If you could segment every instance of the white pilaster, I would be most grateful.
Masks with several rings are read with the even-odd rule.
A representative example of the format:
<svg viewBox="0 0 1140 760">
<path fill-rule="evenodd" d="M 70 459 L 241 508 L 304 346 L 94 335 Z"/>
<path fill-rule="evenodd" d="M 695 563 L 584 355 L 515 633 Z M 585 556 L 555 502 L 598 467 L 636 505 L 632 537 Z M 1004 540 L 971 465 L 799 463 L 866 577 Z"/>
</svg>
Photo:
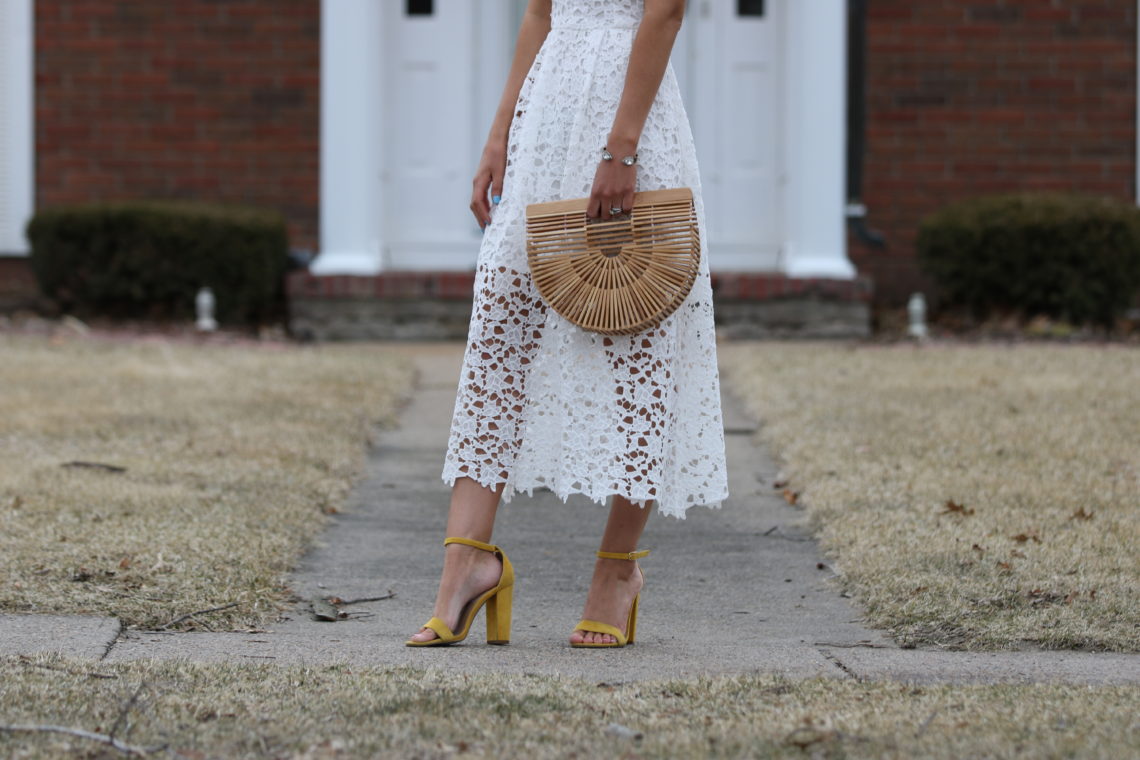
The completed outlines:
<svg viewBox="0 0 1140 760">
<path fill-rule="evenodd" d="M 382 111 L 382 53 L 383 27 L 381 3 L 374 0 L 321 0 L 320 229 L 320 253 L 309 269 L 315 274 L 376 274 L 384 268 L 381 169 L 381 148 L 384 141 Z"/>
<path fill-rule="evenodd" d="M 847 256 L 844 223 L 846 95 L 846 4 L 841 0 L 788 0 L 786 4 L 785 119 L 786 162 L 785 211 L 785 238 L 781 267 L 791 277 L 821 277 L 854 278 L 856 271 Z"/>
<path fill-rule="evenodd" d="M 28 254 L 24 228 L 34 209 L 34 107 L 33 98 L 34 64 L 33 58 L 34 42 L 33 0 L 0 0 L 0 254 Z"/>
</svg>

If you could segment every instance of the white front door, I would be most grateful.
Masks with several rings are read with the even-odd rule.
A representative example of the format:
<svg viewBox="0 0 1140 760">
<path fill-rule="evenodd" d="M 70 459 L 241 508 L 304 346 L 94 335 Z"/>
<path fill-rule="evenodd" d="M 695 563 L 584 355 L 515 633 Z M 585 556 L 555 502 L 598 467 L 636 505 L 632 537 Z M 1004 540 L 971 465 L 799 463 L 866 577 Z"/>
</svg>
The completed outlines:
<svg viewBox="0 0 1140 760">
<path fill-rule="evenodd" d="M 385 0 L 383 7 L 384 143 L 381 150 L 383 257 L 385 269 L 468 269 L 474 266 L 480 233 L 469 211 L 470 182 L 504 79 L 522 2 L 473 3 L 468 0 Z M 720 270 L 778 271 L 782 230 L 781 185 L 783 47 L 784 0 L 690 0 L 685 24 L 672 56 L 697 144 L 713 267 Z"/>
<path fill-rule="evenodd" d="M 675 47 L 673 61 L 696 140 L 712 265 L 717 270 L 778 271 L 781 238 L 781 178 L 783 49 L 782 38 L 784 0 L 690 0 L 684 26 Z"/>
<path fill-rule="evenodd" d="M 484 134 L 489 125 L 476 123 L 483 110 L 477 106 L 480 51 L 476 50 L 479 10 L 471 0 L 383 0 L 385 46 L 383 50 L 385 133 L 387 137 L 381 151 L 382 170 L 383 258 L 388 269 L 468 269 L 474 266 L 480 232 L 468 208 L 475 163 L 470 135 L 477 131 Z"/>
</svg>

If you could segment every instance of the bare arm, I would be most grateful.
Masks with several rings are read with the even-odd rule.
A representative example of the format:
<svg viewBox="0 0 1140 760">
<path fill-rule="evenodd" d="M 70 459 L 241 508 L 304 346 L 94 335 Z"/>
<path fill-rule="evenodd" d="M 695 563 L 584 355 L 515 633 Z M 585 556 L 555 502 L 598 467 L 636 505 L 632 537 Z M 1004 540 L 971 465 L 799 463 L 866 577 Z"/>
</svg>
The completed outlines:
<svg viewBox="0 0 1140 760">
<path fill-rule="evenodd" d="M 552 0 L 530 0 L 519 31 L 513 60 L 504 89 L 473 183 L 471 209 L 481 227 L 490 223 L 491 202 L 488 197 L 488 189 L 492 198 L 501 196 L 503 176 L 505 172 L 507 139 L 519 93 L 536 56 L 550 29 Z"/>
<path fill-rule="evenodd" d="M 631 209 L 636 185 L 636 167 L 627 167 L 620 163 L 621 158 L 635 153 L 647 117 L 665 73 L 673 46 L 684 17 L 685 0 L 645 0 L 643 16 L 632 47 L 623 92 L 608 139 L 607 146 L 614 157 L 614 161 L 599 161 L 587 211 L 588 216 L 610 219 L 610 208 L 620 207 L 627 212 Z"/>
</svg>

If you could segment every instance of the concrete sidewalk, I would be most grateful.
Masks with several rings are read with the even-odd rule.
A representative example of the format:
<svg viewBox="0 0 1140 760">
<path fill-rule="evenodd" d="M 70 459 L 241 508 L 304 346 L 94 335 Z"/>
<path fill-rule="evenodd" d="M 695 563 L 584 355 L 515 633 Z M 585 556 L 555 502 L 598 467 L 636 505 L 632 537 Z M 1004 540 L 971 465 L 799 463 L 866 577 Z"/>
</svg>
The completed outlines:
<svg viewBox="0 0 1140 760">
<path fill-rule="evenodd" d="M 218 661 L 436 666 L 459 672 L 516 672 L 557 674 L 607 682 L 749 672 L 779 673 L 790 677 L 893 678 L 921 682 L 1023 682 L 1056 680 L 1094 684 L 1140 683 L 1139 655 L 1034 651 L 975 653 L 898 649 L 884 634 L 862 627 L 859 612 L 828 582 L 832 574 L 801 526 L 802 512 L 788 505 L 772 487 L 777 471 L 768 454 L 753 443 L 755 426 L 731 396 L 724 397 L 730 497 L 721 510 L 693 509 L 685 521 L 654 516 L 641 545 L 654 553 L 642 563 L 647 579 L 640 609 L 637 646 L 610 650 L 572 650 L 566 640 L 580 613 L 606 511 L 580 496 L 565 504 L 548 492 L 519 496 L 501 508 L 494 539 L 508 552 L 518 572 L 511 646 L 493 647 L 482 644 L 483 620 L 480 614 L 466 643 L 446 648 L 406 648 L 402 642 L 429 617 L 443 554 L 441 546 L 449 493 L 440 476 L 463 344 L 441 344 L 393 344 L 392 349 L 409 353 L 420 369 L 418 387 L 397 428 L 382 432 L 348 504 L 292 574 L 291 585 L 301 599 L 334 596 L 349 599 L 395 592 L 395 598 L 345 608 L 374 615 L 335 622 L 314 622 L 304 601 L 264 633 L 169 633 L 125 631 L 111 618 L 0 615 L 0 654 L 49 650 L 116 661 L 147 657 Z"/>
</svg>

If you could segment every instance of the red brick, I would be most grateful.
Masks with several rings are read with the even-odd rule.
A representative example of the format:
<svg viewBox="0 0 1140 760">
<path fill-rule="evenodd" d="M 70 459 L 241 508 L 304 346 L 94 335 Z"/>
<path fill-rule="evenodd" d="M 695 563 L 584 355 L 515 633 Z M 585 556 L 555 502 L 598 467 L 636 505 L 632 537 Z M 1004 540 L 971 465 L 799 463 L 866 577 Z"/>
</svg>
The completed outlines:
<svg viewBox="0 0 1140 760">
<path fill-rule="evenodd" d="M 887 249 L 872 249 L 851 235 L 849 251 L 859 270 L 876 278 L 875 299 L 901 304 L 912 289 L 924 284 L 913 258 L 913 241 L 921 218 L 949 202 L 989 192 L 1019 189 L 1064 189 L 1112 195 L 1132 200 L 1135 185 L 1136 9 L 1133 0 L 1074 3 L 1038 0 L 932 0 L 922 3 L 887 0 L 868 4 L 867 120 L 863 199 L 869 210 L 867 226 L 886 235 Z M 943 93 L 946 105 L 936 105 L 930 93 Z"/>
<path fill-rule="evenodd" d="M 316 247 L 318 213 L 319 33 L 320 3 L 316 0 L 186 0 L 171 14 L 165 4 L 120 0 L 39 0 L 35 3 L 36 55 L 37 205 L 43 205 L 119 197 L 191 197 L 228 203 L 249 203 L 286 212 L 293 246 L 304 248 Z M 57 156 L 81 162 L 64 173 L 53 168 Z M 248 85 L 243 91 L 225 82 L 235 73 Z M 251 87 L 262 87 L 261 104 L 251 100 Z M 99 177 L 115 179 L 101 184 L 92 180 Z"/>
</svg>

